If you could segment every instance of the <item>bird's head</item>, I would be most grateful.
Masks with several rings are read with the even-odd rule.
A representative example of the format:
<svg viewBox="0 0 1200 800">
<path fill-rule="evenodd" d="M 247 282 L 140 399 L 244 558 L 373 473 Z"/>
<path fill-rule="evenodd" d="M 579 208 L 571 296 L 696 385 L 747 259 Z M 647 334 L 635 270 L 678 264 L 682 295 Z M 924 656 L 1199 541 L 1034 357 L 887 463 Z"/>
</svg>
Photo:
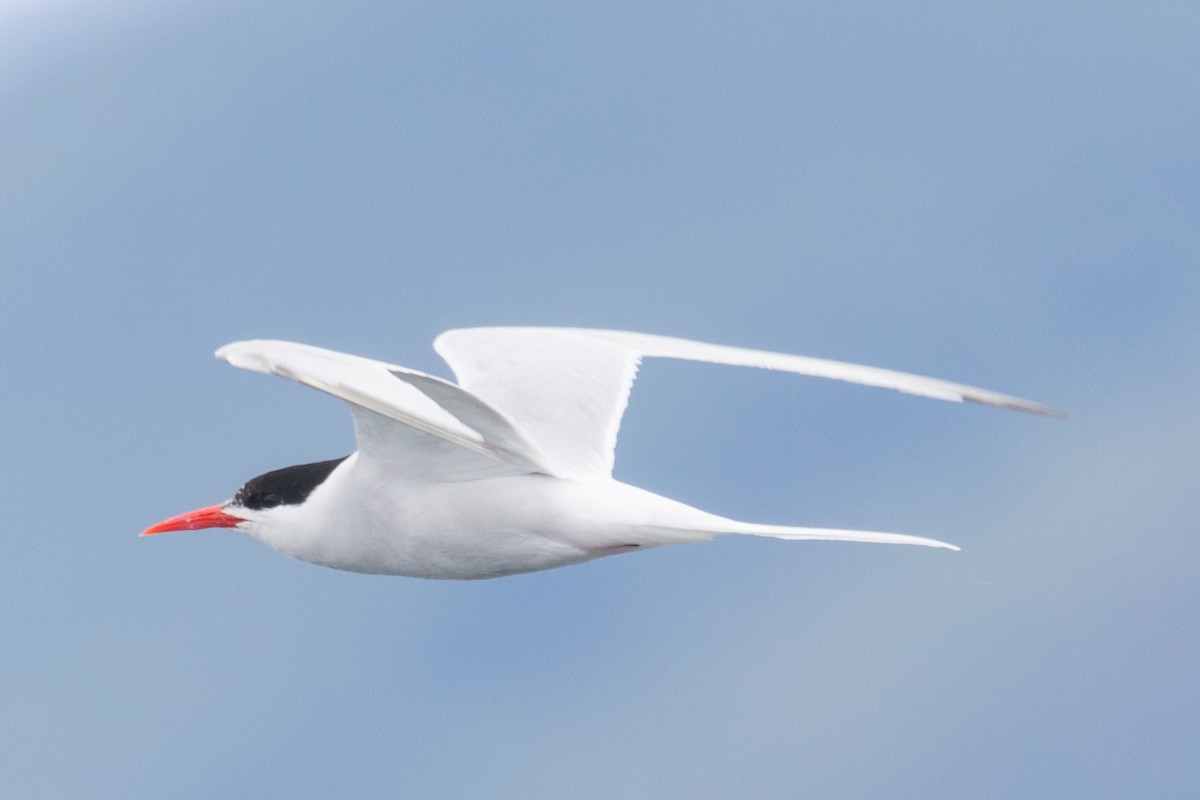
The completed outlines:
<svg viewBox="0 0 1200 800">
<path fill-rule="evenodd" d="M 219 528 L 235 528 L 256 536 L 263 528 L 283 526 L 287 519 L 296 513 L 315 488 L 321 484 L 346 457 L 332 460 L 288 467 L 263 474 L 248 481 L 227 502 L 194 510 L 169 518 L 146 529 L 141 535 L 145 536 L 174 531 Z"/>
</svg>

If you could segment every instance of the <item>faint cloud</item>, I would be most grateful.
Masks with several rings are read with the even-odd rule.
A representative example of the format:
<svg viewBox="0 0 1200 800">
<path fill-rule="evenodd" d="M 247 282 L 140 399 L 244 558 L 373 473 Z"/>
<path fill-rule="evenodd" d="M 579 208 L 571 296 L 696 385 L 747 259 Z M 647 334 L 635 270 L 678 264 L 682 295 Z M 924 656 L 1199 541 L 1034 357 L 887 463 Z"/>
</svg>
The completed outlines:
<svg viewBox="0 0 1200 800">
<path fill-rule="evenodd" d="M 167 25 L 188 19 L 192 9 L 200 10 L 200 6 L 188 0 L 158 3 L 147 0 L 115 0 L 111 2 L 96 2 L 92 0 L 0 0 L 0 90 L 12 89 L 46 72 L 86 60 L 97 53 L 121 47 Z"/>
</svg>

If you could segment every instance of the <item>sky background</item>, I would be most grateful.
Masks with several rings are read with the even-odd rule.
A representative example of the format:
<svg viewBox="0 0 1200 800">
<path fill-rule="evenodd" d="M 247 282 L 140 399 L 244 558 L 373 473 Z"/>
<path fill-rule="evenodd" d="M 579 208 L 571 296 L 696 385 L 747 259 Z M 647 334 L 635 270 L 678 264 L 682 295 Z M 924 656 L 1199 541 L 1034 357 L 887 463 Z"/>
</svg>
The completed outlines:
<svg viewBox="0 0 1200 800">
<path fill-rule="evenodd" d="M 0 2 L 0 505 L 0 775 L 7 795 L 38 798 L 387 797 L 663 798 L 932 797 L 1200 797 L 1200 536 L 1200 264 L 1200 11 L 1195 3 L 529 3 L 33 2 Z M 270 469 L 344 455 L 354 448 L 349 416 L 337 401 L 289 382 L 232 369 L 210 357 L 217 346 L 246 337 L 287 338 L 450 375 L 429 344 L 445 328 L 495 324 L 609 326 L 833 358 L 933 375 L 1031 398 L 1066 411 L 1069 423 L 772 373 L 674 362 L 646 363 L 617 448 L 616 477 L 726 516 L 764 522 L 893 530 L 952 540 L 962 551 L 730 538 L 483 583 L 447 583 L 347 574 L 290 561 L 229 530 L 138 539 L 147 524 L 230 496 L 244 480 Z"/>
</svg>

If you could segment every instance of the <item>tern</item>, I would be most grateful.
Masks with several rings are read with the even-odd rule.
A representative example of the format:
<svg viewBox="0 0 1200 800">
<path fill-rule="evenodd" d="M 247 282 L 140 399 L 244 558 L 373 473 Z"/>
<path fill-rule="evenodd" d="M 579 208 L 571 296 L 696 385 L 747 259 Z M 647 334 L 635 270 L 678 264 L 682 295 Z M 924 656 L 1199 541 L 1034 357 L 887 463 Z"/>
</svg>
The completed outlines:
<svg viewBox="0 0 1200 800">
<path fill-rule="evenodd" d="M 906 373 L 809 357 L 717 345 L 655 335 L 594 329 L 493 327 L 452 330 L 438 336 L 433 346 L 454 371 L 458 384 L 408 368 L 301 344 L 267 340 L 237 342 L 218 349 L 215 356 L 233 366 L 286 377 L 338 397 L 350 406 L 358 450 L 347 457 L 275 470 L 249 480 L 228 501 L 172 517 L 145 530 L 142 535 L 207 528 L 236 528 L 291 558 L 342 570 L 435 579 L 483 579 L 560 567 L 620 553 L 737 534 L 788 539 L 903 544 L 959 549 L 934 539 L 894 533 L 749 523 L 714 515 L 612 478 L 617 432 L 641 359 L 661 357 L 767 369 L 839 380 L 955 402 L 969 401 L 1048 416 L 1062 416 L 1046 406 L 1003 394 Z"/>
</svg>

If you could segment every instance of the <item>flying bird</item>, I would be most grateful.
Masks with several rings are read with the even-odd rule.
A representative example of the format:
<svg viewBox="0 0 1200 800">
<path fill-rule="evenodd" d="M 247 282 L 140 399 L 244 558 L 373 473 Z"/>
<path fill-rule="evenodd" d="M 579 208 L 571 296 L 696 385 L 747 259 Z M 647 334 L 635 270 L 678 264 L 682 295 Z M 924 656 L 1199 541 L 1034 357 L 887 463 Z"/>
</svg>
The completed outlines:
<svg viewBox="0 0 1200 800">
<path fill-rule="evenodd" d="M 237 342 L 218 349 L 216 357 L 234 366 L 286 377 L 336 396 L 350 405 L 358 450 L 347 457 L 275 470 L 249 480 L 228 501 L 172 517 L 145 530 L 142 535 L 207 528 L 232 528 L 246 533 L 287 556 L 340 570 L 439 579 L 481 579 L 554 568 L 625 552 L 737 534 L 795 540 L 832 540 L 958 548 L 932 539 L 894 533 L 756 524 L 717 516 L 612 478 L 617 432 L 641 359 L 661 357 L 768 369 L 839 380 L 956 402 L 968 401 L 1050 416 L 1061 416 L 1050 408 L 1022 399 L 935 379 L 866 366 L 638 333 L 590 329 L 493 327 L 452 330 L 440 335 L 433 345 L 457 375 L 457 384 L 407 368 L 302 344 L 267 340 Z"/>
</svg>

